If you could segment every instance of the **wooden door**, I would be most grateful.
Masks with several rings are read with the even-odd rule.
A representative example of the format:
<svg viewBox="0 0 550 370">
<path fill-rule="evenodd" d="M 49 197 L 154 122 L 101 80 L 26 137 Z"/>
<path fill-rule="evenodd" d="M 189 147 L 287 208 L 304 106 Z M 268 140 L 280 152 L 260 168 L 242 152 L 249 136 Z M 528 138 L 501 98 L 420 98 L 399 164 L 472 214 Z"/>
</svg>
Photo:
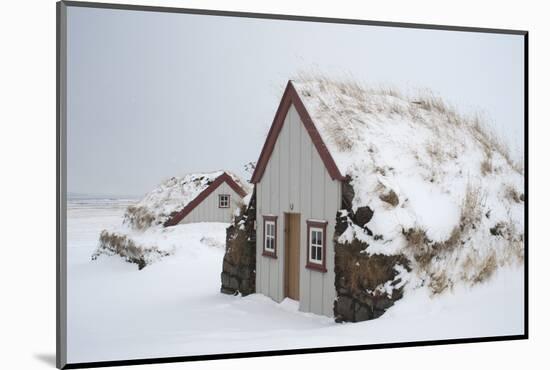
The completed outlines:
<svg viewBox="0 0 550 370">
<path fill-rule="evenodd" d="M 285 296 L 298 301 L 300 295 L 299 291 L 300 257 L 300 214 L 291 214 L 287 213 L 285 216 Z"/>
</svg>

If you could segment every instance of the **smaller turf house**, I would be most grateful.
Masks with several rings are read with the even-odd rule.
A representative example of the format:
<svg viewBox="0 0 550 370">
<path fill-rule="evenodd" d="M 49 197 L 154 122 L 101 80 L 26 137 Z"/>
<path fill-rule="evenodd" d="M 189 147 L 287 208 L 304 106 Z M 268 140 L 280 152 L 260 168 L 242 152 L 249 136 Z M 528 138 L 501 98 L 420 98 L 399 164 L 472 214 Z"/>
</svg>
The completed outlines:
<svg viewBox="0 0 550 370">
<path fill-rule="evenodd" d="M 177 233 L 182 231 L 174 230 L 176 225 L 180 224 L 204 222 L 218 222 L 229 223 L 233 218 L 234 212 L 244 204 L 250 187 L 233 173 L 226 171 L 217 171 L 202 173 L 193 173 L 178 177 L 171 177 L 163 182 L 137 202 L 127 207 L 121 225 L 101 232 L 98 247 L 92 258 L 94 259 L 103 254 L 111 255 L 118 254 L 129 262 L 138 264 L 140 269 L 171 253 L 173 243 L 177 242 Z"/>
<path fill-rule="evenodd" d="M 238 177 L 228 172 L 215 172 L 198 176 L 192 174 L 193 178 L 187 181 L 188 186 L 184 180 L 182 186 L 194 187 L 194 191 L 188 195 L 188 201 L 180 205 L 180 209 L 176 209 L 170 213 L 170 217 L 164 222 L 165 227 L 183 223 L 204 222 L 231 222 L 235 210 L 243 203 L 243 199 L 247 194 L 246 187 Z"/>
<path fill-rule="evenodd" d="M 288 298 L 299 301 L 299 310 L 332 317 L 337 321 L 361 321 L 377 318 L 402 297 L 406 288 L 427 287 L 436 295 L 458 283 L 475 284 L 488 278 L 501 265 L 523 262 L 524 183 L 523 170 L 477 119 L 463 116 L 434 96 L 406 97 L 395 91 L 362 87 L 354 82 L 307 77 L 287 84 L 251 179 L 254 189 L 247 205 L 242 208 L 228 228 L 226 250 L 221 277 L 221 292 L 229 294 L 261 293 L 278 302 Z"/>
</svg>

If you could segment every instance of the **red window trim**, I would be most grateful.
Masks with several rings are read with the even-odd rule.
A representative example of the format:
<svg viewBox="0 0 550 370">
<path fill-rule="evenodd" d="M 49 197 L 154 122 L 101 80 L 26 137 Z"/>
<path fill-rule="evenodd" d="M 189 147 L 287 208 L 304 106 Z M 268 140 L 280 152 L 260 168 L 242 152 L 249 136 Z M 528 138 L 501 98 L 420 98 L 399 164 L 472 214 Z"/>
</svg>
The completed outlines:
<svg viewBox="0 0 550 370">
<path fill-rule="evenodd" d="M 230 194 L 218 194 L 218 208 L 226 209 L 224 208 L 230 208 L 230 204 L 231 196 Z M 223 207 L 221 205 L 221 198 L 222 196 L 226 196 L 228 197 L 228 201 L 227 206 Z"/>
<path fill-rule="evenodd" d="M 277 259 L 277 216 L 268 216 L 264 215 L 263 218 L 263 223 L 262 254 L 263 256 Z M 269 221 L 274 222 L 275 226 L 274 233 L 274 251 L 268 251 L 265 249 L 266 241 L 266 222 L 268 222 Z"/>
<path fill-rule="evenodd" d="M 326 230 L 328 222 L 326 221 L 320 221 L 306 220 L 307 228 L 306 261 L 306 268 L 317 271 L 322 272 L 327 272 L 326 265 Z M 322 229 L 323 234 L 322 249 L 322 263 L 310 262 L 310 255 L 311 251 L 310 244 L 310 232 L 311 228 L 318 228 Z"/>
</svg>

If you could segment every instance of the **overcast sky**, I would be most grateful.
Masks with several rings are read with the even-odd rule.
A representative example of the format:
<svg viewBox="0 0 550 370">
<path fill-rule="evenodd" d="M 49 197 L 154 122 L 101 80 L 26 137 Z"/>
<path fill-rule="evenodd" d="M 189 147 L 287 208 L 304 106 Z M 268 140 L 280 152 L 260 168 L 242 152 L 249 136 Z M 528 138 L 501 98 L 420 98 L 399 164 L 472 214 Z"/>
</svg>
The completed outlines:
<svg viewBox="0 0 550 370">
<path fill-rule="evenodd" d="M 228 169 L 244 176 L 243 164 L 257 160 L 286 82 L 300 71 L 313 71 L 336 77 L 349 76 L 368 84 L 393 86 L 408 92 L 418 89 L 431 89 L 466 113 L 480 111 L 518 154 L 523 152 L 524 81 L 523 76 L 523 36 L 284 21 L 68 7 L 68 192 L 121 196 L 144 194 L 165 178 L 190 172 Z"/>
</svg>

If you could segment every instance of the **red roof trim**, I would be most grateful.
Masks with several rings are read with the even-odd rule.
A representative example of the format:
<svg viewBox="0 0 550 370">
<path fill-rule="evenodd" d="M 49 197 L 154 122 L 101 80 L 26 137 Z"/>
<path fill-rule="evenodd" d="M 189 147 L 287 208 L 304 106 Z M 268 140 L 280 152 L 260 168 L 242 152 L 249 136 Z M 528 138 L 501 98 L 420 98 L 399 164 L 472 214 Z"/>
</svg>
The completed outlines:
<svg viewBox="0 0 550 370">
<path fill-rule="evenodd" d="M 247 194 L 245 190 L 237 183 L 235 181 L 231 176 L 225 172 L 219 176 L 205 189 L 197 196 L 191 201 L 180 211 L 166 221 L 164 224 L 165 227 L 170 226 L 174 226 L 180 222 L 195 208 L 224 182 L 240 196 L 244 198 Z"/>
<path fill-rule="evenodd" d="M 250 181 L 254 184 L 258 183 L 261 179 L 273 150 L 279 134 L 284 124 L 285 118 L 291 105 L 294 105 L 315 147 L 332 179 L 342 180 L 346 179 L 340 172 L 333 158 L 328 150 L 304 105 L 291 81 L 289 81 L 284 93 L 263 147 L 254 172 Z"/>
</svg>

